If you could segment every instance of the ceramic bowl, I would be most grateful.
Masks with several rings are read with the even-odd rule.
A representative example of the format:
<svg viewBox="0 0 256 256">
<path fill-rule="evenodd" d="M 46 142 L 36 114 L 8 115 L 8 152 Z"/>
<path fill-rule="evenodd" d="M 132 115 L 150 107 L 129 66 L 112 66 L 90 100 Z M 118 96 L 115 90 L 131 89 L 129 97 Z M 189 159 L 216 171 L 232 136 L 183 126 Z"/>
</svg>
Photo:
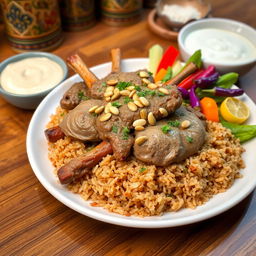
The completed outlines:
<svg viewBox="0 0 256 256">
<path fill-rule="evenodd" d="M 254 45 L 256 45 L 256 30 L 249 26 L 243 23 L 229 19 L 219 18 L 207 18 L 209 19 L 204 19 L 190 23 L 183 27 L 180 31 L 178 37 L 178 43 L 180 51 L 181 57 L 185 61 L 194 53 L 188 51 L 185 46 L 185 39 L 192 31 L 208 28 L 220 29 L 229 31 L 237 34 L 242 36 L 246 38 Z M 256 63 L 256 58 L 252 60 L 237 62 L 229 63 L 227 64 L 220 61 L 211 61 L 207 59 L 204 59 L 204 56 L 202 56 L 205 68 L 210 65 L 214 65 L 218 71 L 222 73 L 235 72 L 240 73 L 238 74 L 243 75 L 254 67 Z"/>
<path fill-rule="evenodd" d="M 58 84 L 55 86 L 47 90 L 38 93 L 32 94 L 26 94 L 24 95 L 11 93 L 7 91 L 2 88 L 1 83 L 0 86 L 0 93 L 3 98 L 8 102 L 18 107 L 25 109 L 35 109 L 46 95 L 57 86 L 58 86 Z M 0 64 L 0 75 L 4 68 L 9 64 L 26 58 L 37 57 L 45 57 L 59 64 L 63 70 L 63 77 L 60 83 L 67 78 L 68 73 L 68 69 L 67 66 L 63 60 L 59 57 L 53 54 L 44 52 L 26 52 L 28 53 L 23 53 L 15 55 L 7 59 L 1 63 Z"/>
</svg>

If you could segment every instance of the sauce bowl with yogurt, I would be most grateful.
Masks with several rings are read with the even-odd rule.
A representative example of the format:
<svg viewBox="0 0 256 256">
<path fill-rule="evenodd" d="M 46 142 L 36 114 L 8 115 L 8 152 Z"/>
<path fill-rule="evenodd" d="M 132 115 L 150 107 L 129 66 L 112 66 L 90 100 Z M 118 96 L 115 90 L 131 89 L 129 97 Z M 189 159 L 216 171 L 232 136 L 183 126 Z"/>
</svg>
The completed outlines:
<svg viewBox="0 0 256 256">
<path fill-rule="evenodd" d="M 26 109 L 35 109 L 41 101 L 50 91 L 67 78 L 68 70 L 64 61 L 54 54 L 42 52 L 29 52 L 27 53 L 18 54 L 7 59 L 0 64 L 0 93 L 3 98 L 10 103 L 18 107 Z"/>
<path fill-rule="evenodd" d="M 181 57 L 186 61 L 196 50 L 201 49 L 203 62 L 205 66 L 214 65 L 221 73 L 236 72 L 242 75 L 246 73 L 256 65 L 256 31 L 251 27 L 243 23 L 229 19 L 217 18 L 210 18 L 193 22 L 183 27 L 180 32 L 178 37 L 178 41 Z"/>
</svg>

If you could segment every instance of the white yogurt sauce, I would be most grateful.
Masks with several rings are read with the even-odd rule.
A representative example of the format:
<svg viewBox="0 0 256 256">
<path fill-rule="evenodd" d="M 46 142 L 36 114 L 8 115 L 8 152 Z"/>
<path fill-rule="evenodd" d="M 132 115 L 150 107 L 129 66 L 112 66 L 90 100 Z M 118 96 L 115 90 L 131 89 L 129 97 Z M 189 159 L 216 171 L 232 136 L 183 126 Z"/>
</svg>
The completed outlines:
<svg viewBox="0 0 256 256">
<path fill-rule="evenodd" d="M 30 58 L 26 58 L 22 60 L 8 64 L 4 69 L 1 74 L 0 79 L 0 83 L 3 89 L 9 92 L 17 94 L 32 94 L 44 91 L 51 88 L 60 83 L 63 78 L 64 73 L 63 70 L 59 64 L 45 57 L 34 57 Z"/>
<path fill-rule="evenodd" d="M 210 28 L 204 29 L 196 30 L 192 32 L 186 37 L 185 42 L 185 47 L 192 55 L 196 50 L 201 49 L 202 53 L 203 60 L 208 61 L 212 61 L 225 64 L 238 63 L 256 60 L 256 49 L 255 45 L 246 38 L 238 34 L 223 29 L 217 29 Z"/>
</svg>

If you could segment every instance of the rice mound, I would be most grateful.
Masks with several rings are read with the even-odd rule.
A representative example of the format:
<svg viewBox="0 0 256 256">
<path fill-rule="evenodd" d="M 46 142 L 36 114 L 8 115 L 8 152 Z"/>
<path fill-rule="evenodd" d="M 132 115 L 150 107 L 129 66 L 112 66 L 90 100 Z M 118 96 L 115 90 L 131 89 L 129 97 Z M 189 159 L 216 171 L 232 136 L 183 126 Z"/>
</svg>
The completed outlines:
<svg viewBox="0 0 256 256">
<path fill-rule="evenodd" d="M 123 162 L 118 161 L 111 155 L 106 156 L 90 173 L 86 175 L 78 183 L 67 185 L 72 192 L 80 194 L 86 200 L 92 200 L 91 206 L 99 206 L 116 213 L 128 216 L 133 215 L 141 217 L 159 215 L 169 211 L 177 211 L 183 208 L 194 208 L 205 203 L 214 195 L 225 191 L 233 184 L 236 179 L 241 177 L 240 170 L 245 167 L 244 163 L 241 156 L 244 150 L 239 141 L 231 133 L 231 131 L 225 128 L 219 123 L 207 121 L 207 135 L 206 142 L 200 151 L 179 164 L 172 164 L 167 167 L 157 167 L 153 165 L 147 165 L 131 156 L 127 161 Z M 56 170 L 73 158 L 81 155 L 87 152 L 86 146 L 83 142 L 67 137 L 54 143 L 49 143 L 49 158 Z M 56 114 L 52 115 L 47 127 L 52 127 L 59 124 L 66 112 L 59 107 L 56 111 Z"/>
</svg>

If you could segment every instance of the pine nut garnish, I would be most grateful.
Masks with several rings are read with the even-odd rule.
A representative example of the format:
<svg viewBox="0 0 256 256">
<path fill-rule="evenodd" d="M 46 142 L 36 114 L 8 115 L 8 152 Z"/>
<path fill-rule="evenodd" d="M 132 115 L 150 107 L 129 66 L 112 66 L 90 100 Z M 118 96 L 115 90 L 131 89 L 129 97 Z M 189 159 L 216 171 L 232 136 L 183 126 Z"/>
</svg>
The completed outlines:
<svg viewBox="0 0 256 256">
<path fill-rule="evenodd" d="M 140 97 L 139 99 L 141 103 L 145 106 L 149 106 L 149 101 L 144 97 Z"/>
<path fill-rule="evenodd" d="M 148 78 L 149 76 L 149 74 L 148 73 L 144 71 L 140 71 L 139 74 L 140 77 L 143 78 Z"/>
<path fill-rule="evenodd" d="M 95 105 L 97 106 L 94 106 L 89 109 L 89 113 L 94 113 L 95 111 L 99 106 Z"/>
<path fill-rule="evenodd" d="M 109 109 L 112 114 L 117 115 L 119 114 L 119 111 L 117 107 L 111 106 L 110 105 Z"/>
<path fill-rule="evenodd" d="M 164 108 L 159 108 L 159 111 L 163 117 L 169 116 L 168 115 L 168 111 Z"/>
<path fill-rule="evenodd" d="M 115 100 L 119 98 L 120 96 L 120 92 L 119 91 L 115 93 L 114 94 L 111 98 L 111 100 Z"/>
<path fill-rule="evenodd" d="M 146 125 L 146 120 L 144 119 L 138 119 L 134 121 L 133 124 L 134 127 L 138 126 L 142 126 Z"/>
<path fill-rule="evenodd" d="M 137 105 L 132 102 L 129 102 L 127 105 L 130 110 L 134 112 L 137 111 L 138 108 Z"/>
<path fill-rule="evenodd" d="M 131 91 L 126 90 L 122 90 L 121 92 L 120 90 L 120 94 L 123 96 L 129 96 L 130 92 Z"/>
<path fill-rule="evenodd" d="M 120 93 L 120 90 L 117 88 L 114 89 L 114 94 Z"/>
<path fill-rule="evenodd" d="M 107 91 L 104 93 L 104 97 L 109 97 L 113 95 L 113 91 Z"/>
<path fill-rule="evenodd" d="M 137 106 L 142 108 L 143 107 L 145 106 L 138 100 L 134 100 L 134 102 Z"/>
<path fill-rule="evenodd" d="M 106 92 L 110 92 L 109 91 L 113 92 L 114 91 L 114 87 L 113 86 L 109 86 L 106 88 Z"/>
<path fill-rule="evenodd" d="M 110 112 L 109 108 L 111 105 L 111 103 L 107 103 L 104 110 L 104 113 L 109 113 Z"/>
<path fill-rule="evenodd" d="M 156 84 L 157 87 L 162 87 L 163 84 L 162 81 L 157 81 Z"/>
<path fill-rule="evenodd" d="M 103 122 L 109 120 L 111 117 L 112 116 L 111 113 L 107 113 L 100 116 L 100 121 Z"/>
<path fill-rule="evenodd" d="M 132 91 L 136 88 L 133 86 L 128 86 L 126 89 L 127 90 Z"/>
<path fill-rule="evenodd" d="M 158 86 L 157 85 L 153 83 L 150 83 L 146 86 L 150 89 L 156 89 Z"/>
<path fill-rule="evenodd" d="M 101 106 L 99 107 L 95 110 L 96 115 L 97 114 L 99 114 L 103 112 L 105 107 L 103 106 Z"/>
<path fill-rule="evenodd" d="M 130 92 L 129 96 L 131 99 L 136 92 L 135 90 L 134 90 Z"/>
<path fill-rule="evenodd" d="M 186 129 L 190 127 L 191 123 L 189 120 L 184 120 L 183 122 L 182 120 L 181 127 L 182 129 Z"/>
<path fill-rule="evenodd" d="M 145 127 L 143 126 L 136 126 L 135 129 L 137 131 L 141 131 L 145 129 Z"/>
<path fill-rule="evenodd" d="M 111 79 L 107 81 L 107 85 L 113 86 L 117 84 L 119 82 L 115 79 Z"/>
<path fill-rule="evenodd" d="M 166 95 L 169 95 L 169 91 L 165 88 L 161 88 L 163 87 L 159 88 L 158 90 Z"/>
<path fill-rule="evenodd" d="M 135 102 L 136 99 L 138 102 L 139 98 L 138 95 L 135 93 L 132 97 L 132 98 Z"/>
<path fill-rule="evenodd" d="M 108 103 L 111 99 L 111 97 L 106 97 L 105 99 Z"/>
<path fill-rule="evenodd" d="M 148 115 L 148 123 L 151 125 L 155 125 L 156 124 L 156 120 L 152 112 L 151 111 Z"/>
<path fill-rule="evenodd" d="M 150 84 L 151 82 L 149 79 L 145 78 L 143 78 L 142 81 L 144 84 Z"/>
<path fill-rule="evenodd" d="M 147 142 L 148 138 L 147 136 L 141 136 L 137 138 L 136 137 L 135 143 L 138 145 L 142 145 L 146 140 Z"/>
<path fill-rule="evenodd" d="M 145 119 L 146 121 L 147 117 L 147 113 L 146 109 L 142 109 L 141 111 L 140 109 L 140 115 L 141 119 Z"/>
</svg>

